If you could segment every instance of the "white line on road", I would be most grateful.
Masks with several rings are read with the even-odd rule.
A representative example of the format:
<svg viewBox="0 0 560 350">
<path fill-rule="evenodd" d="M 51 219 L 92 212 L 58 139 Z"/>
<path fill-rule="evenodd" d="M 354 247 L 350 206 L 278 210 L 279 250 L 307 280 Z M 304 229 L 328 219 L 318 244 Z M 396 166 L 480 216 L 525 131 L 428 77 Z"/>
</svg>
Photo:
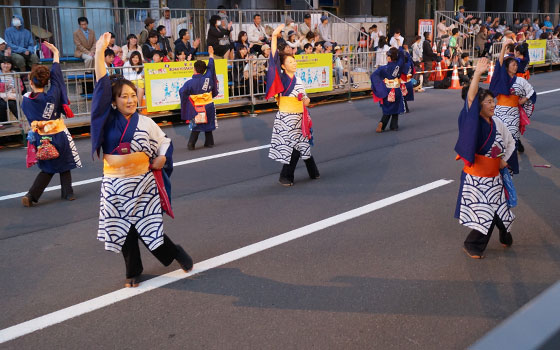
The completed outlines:
<svg viewBox="0 0 560 350">
<path fill-rule="evenodd" d="M 537 95 L 541 95 L 550 93 L 560 91 L 560 88 L 558 89 L 549 90 L 541 92 L 537 92 Z"/>
<path fill-rule="evenodd" d="M 232 251 L 195 264 L 193 270 L 186 274 L 180 269 L 151 279 L 142 283 L 136 288 L 124 288 L 83 302 L 42 316 L 4 329 L 0 330 L 0 344 L 62 322 L 99 309 L 129 298 L 139 295 L 166 285 L 243 258 L 305 236 L 324 229 L 364 215 L 393 204 L 403 201 L 453 182 L 453 180 L 441 179 L 427 184 L 360 207 L 319 221 L 302 227 Z"/>
<path fill-rule="evenodd" d="M 259 150 L 263 149 L 270 148 L 270 144 L 265 145 L 228 152 L 209 156 L 192 159 L 173 163 L 174 167 L 215 159 L 230 156 Z M 79 181 L 72 183 L 73 187 L 102 181 L 102 177 L 95 178 Z M 22 192 L 13 194 L 10 195 L 0 196 L 0 201 L 16 198 L 24 196 L 27 192 Z M 47 187 L 44 192 L 47 192 L 57 190 L 61 188 L 61 185 Z"/>
</svg>

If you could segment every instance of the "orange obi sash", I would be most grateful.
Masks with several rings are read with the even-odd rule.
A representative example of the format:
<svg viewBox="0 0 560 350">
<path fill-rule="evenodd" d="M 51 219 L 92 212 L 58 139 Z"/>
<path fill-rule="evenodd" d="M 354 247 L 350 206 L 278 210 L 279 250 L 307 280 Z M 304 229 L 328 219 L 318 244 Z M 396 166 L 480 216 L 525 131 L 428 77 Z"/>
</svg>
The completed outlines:
<svg viewBox="0 0 560 350">
<path fill-rule="evenodd" d="M 150 164 L 148 156 L 143 152 L 133 152 L 133 153 L 121 155 L 116 155 L 104 154 L 103 158 L 104 162 L 103 172 L 105 177 L 118 178 L 124 178 L 142 175 L 148 172 Z"/>
<path fill-rule="evenodd" d="M 303 113 L 304 111 L 304 106 L 302 101 L 298 100 L 298 98 L 296 97 L 284 96 L 278 96 L 277 99 L 279 110 L 281 112 L 294 114 L 292 113 Z"/>
<path fill-rule="evenodd" d="M 518 107 L 519 103 L 519 97 L 515 95 L 507 95 L 499 94 L 497 98 L 497 105 L 513 107 Z"/>
<path fill-rule="evenodd" d="M 58 119 L 45 121 L 33 121 L 31 124 L 32 131 L 37 133 L 40 135 L 49 135 L 58 133 L 64 130 L 66 128 L 63 118 Z"/>
<path fill-rule="evenodd" d="M 518 78 L 519 77 L 526 79 L 524 80 L 529 80 L 530 78 L 530 74 L 529 70 L 527 70 L 523 73 L 518 73 L 516 74 Z"/>
<path fill-rule="evenodd" d="M 190 98 L 194 106 L 204 106 L 213 102 L 212 94 L 211 92 L 207 92 L 207 93 L 198 94 L 194 95 L 190 95 L 189 99 Z"/>
<path fill-rule="evenodd" d="M 398 78 L 392 79 L 391 80 L 386 78 L 385 78 L 384 81 L 385 84 L 388 89 L 399 88 L 400 88 L 401 81 L 402 80 Z"/>
<path fill-rule="evenodd" d="M 463 169 L 464 172 L 471 175 L 481 177 L 494 177 L 500 175 L 500 162 L 501 158 L 492 158 L 476 154 L 475 155 L 474 164 L 470 167 L 465 165 Z"/>
</svg>

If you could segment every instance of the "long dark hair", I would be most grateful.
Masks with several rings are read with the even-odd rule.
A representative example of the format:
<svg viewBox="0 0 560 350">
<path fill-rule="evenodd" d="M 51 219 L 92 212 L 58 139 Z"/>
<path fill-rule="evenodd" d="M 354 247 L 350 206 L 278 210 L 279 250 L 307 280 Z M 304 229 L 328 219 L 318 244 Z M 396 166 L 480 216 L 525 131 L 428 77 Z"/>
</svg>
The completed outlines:
<svg viewBox="0 0 560 350">
<path fill-rule="evenodd" d="M 245 31 L 240 31 L 238 35 L 238 41 L 239 43 L 243 43 L 242 41 L 242 37 L 245 35 L 247 35 L 247 32 Z M 248 42 L 248 39 L 247 40 Z"/>
<path fill-rule="evenodd" d="M 138 68 L 134 68 L 134 70 L 138 73 L 142 73 L 143 70 L 143 62 L 142 57 L 139 51 L 133 51 L 130 56 L 129 61 L 132 67 L 133 64 L 132 61 L 133 56 L 134 57 L 138 57 L 139 61 L 139 66 L 142 66 L 142 67 Z M 138 69 L 140 70 L 137 70 Z"/>
<path fill-rule="evenodd" d="M 126 39 L 127 41 L 127 47 L 130 51 L 131 48 L 130 47 L 130 39 L 134 38 L 137 39 L 137 36 L 134 34 L 129 34 Z M 137 48 L 139 47 L 138 42 L 137 40 L 136 46 Z"/>
<path fill-rule="evenodd" d="M 378 47 L 383 48 L 386 44 L 387 46 L 387 37 L 385 36 L 380 36 L 379 38 Z"/>
</svg>

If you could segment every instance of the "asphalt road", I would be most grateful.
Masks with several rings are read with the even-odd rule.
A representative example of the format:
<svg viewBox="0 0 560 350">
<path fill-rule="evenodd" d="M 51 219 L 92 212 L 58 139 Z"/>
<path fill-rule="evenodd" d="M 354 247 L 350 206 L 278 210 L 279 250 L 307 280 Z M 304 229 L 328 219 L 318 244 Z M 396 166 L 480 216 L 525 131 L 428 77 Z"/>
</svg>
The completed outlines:
<svg viewBox="0 0 560 350">
<path fill-rule="evenodd" d="M 308 180 L 302 161 L 296 172 L 296 186 L 286 189 L 277 183 L 281 165 L 267 158 L 267 148 L 175 167 L 172 178 L 175 219 L 165 218 L 165 231 L 176 243 L 180 243 L 199 262 L 441 179 L 455 180 L 449 184 L 196 275 L 1 344 L 1 349 L 155 349 L 464 349 L 560 278 L 560 122 L 558 118 L 560 91 L 539 96 L 532 122 L 523 138 L 526 152 L 520 156 L 521 173 L 514 178 L 520 199 L 513 228 L 514 246 L 504 250 L 494 236 L 482 261 L 468 258 L 461 249 L 468 230 L 453 218 L 461 166 L 452 150 L 457 137 L 457 117 L 462 104 L 458 91 L 427 90 L 410 103 L 411 113 L 401 116 L 399 132 L 374 133 L 382 110 L 369 99 L 312 107 L 316 145 L 313 150 L 322 179 Z M 76 202 L 61 202 L 59 191 L 46 192 L 37 207 L 23 208 L 19 198 L 1 200 L 0 261 L 0 330 L 123 288 L 124 264 L 121 255 L 103 250 L 103 244 L 96 240 L 100 182 L 75 186 Z M 257 116 L 222 120 L 215 134 L 216 148 L 191 150 L 186 150 L 187 129 L 184 125 L 163 128 L 174 141 L 176 162 L 269 144 L 274 114 L 268 113 Z M 0 197 L 28 190 L 38 169 L 25 169 L 25 149 L 9 149 L 0 151 Z M 73 171 L 74 182 L 100 177 L 102 162 L 91 158 L 89 138 L 76 141 L 85 168 Z M 142 247 L 145 281 L 174 270 L 179 266 L 163 267 Z M 532 76 L 531 82 L 539 93 L 557 88 L 560 72 Z M 548 170 L 533 165 L 552 164 Z"/>
</svg>

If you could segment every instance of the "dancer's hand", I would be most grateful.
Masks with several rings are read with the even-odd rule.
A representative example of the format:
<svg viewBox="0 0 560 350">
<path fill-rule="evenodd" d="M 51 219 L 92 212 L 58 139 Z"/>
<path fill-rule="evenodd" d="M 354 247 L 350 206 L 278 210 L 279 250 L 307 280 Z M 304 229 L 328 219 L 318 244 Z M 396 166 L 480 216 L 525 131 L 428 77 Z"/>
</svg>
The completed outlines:
<svg viewBox="0 0 560 350">
<path fill-rule="evenodd" d="M 481 75 L 482 74 L 488 71 L 489 65 L 488 59 L 484 57 L 482 58 L 480 58 L 475 69 L 475 74 Z"/>
<path fill-rule="evenodd" d="M 104 53 L 105 49 L 109 46 L 111 38 L 111 33 L 107 32 L 106 32 L 100 36 L 96 44 L 96 52 L 100 52 Z"/>
<path fill-rule="evenodd" d="M 162 169 L 166 162 L 166 158 L 164 155 L 160 155 L 154 159 L 151 165 L 151 168 L 157 170 Z"/>
</svg>

